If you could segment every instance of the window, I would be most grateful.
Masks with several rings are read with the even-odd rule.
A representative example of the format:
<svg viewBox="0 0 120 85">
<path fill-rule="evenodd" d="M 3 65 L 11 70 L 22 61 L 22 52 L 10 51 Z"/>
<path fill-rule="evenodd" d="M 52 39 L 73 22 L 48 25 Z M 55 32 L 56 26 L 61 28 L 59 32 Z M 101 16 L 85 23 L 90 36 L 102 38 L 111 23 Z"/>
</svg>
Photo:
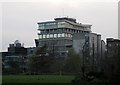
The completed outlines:
<svg viewBox="0 0 120 85">
<path fill-rule="evenodd" d="M 71 34 L 68 34 L 68 37 L 71 37 Z"/>
<path fill-rule="evenodd" d="M 119 46 L 117 43 L 116 46 Z"/>
<path fill-rule="evenodd" d="M 44 24 L 39 24 L 39 29 L 44 29 Z"/>
<path fill-rule="evenodd" d="M 39 24 L 39 29 L 43 29 L 52 28 L 56 28 L 57 27 L 57 23 L 55 22 L 48 22 L 50 23 L 45 23 Z"/>
<path fill-rule="evenodd" d="M 49 38 L 49 34 L 47 34 L 47 38 Z"/>
<path fill-rule="evenodd" d="M 109 44 L 107 45 L 110 47 L 113 45 Z"/>
<path fill-rule="evenodd" d="M 42 39 L 42 35 L 39 35 L 39 39 Z"/>
<path fill-rule="evenodd" d="M 65 27 L 65 22 L 58 22 L 58 27 Z"/>
<path fill-rule="evenodd" d="M 9 60 L 10 59 L 7 55 L 5 59 L 5 60 Z"/>
<path fill-rule="evenodd" d="M 66 34 L 66 37 L 68 37 L 68 34 Z"/>
<path fill-rule="evenodd" d="M 72 34 L 70 34 L 70 37 L 72 37 Z"/>
<path fill-rule="evenodd" d="M 16 61 L 17 59 L 17 57 L 13 57 L 13 60 Z"/>
<path fill-rule="evenodd" d="M 57 34 L 54 34 L 54 38 L 57 38 Z"/>
<path fill-rule="evenodd" d="M 65 37 L 65 34 L 63 33 L 62 32 L 61 37 Z"/>
<path fill-rule="evenodd" d="M 61 37 L 61 34 L 58 34 L 58 37 Z"/>
<path fill-rule="evenodd" d="M 46 38 L 46 35 L 43 35 L 43 38 Z"/>
<path fill-rule="evenodd" d="M 50 34 L 50 38 L 53 38 L 53 34 Z"/>
</svg>

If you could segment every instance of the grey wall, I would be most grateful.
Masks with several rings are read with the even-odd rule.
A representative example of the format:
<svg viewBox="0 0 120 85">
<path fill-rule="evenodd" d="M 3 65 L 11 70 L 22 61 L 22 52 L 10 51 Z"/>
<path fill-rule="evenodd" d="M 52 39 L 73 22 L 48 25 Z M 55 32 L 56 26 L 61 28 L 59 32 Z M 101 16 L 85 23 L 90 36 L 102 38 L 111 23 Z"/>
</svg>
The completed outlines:
<svg viewBox="0 0 120 85">
<path fill-rule="evenodd" d="M 82 50 L 83 50 L 83 46 L 85 43 L 85 33 L 76 33 L 74 34 L 73 35 L 73 47 L 76 52 L 77 53 L 78 53 L 82 56 L 83 55 Z"/>
</svg>

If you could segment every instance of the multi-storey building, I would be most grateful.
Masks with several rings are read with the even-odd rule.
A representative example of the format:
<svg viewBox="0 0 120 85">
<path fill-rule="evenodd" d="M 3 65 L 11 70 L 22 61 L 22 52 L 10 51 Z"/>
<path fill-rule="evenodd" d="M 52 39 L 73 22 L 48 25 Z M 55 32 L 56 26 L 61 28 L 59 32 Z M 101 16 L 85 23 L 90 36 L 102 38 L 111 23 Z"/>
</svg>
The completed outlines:
<svg viewBox="0 0 120 85">
<path fill-rule="evenodd" d="M 107 38 L 107 51 L 106 66 L 105 70 L 106 69 L 105 71 L 108 77 L 112 80 L 113 79 L 117 81 L 117 79 L 119 83 L 120 75 L 120 40 L 119 39 Z"/>
<path fill-rule="evenodd" d="M 54 52 L 54 56 L 57 57 L 66 57 L 67 55 L 68 50 L 72 47 L 73 43 L 73 38 L 72 40 L 73 34 L 78 33 L 90 33 L 91 31 L 91 25 L 90 25 L 79 23 L 76 22 L 76 19 L 65 17 L 62 18 L 57 18 L 53 19 L 56 21 L 40 22 L 38 24 L 38 32 L 39 30 L 38 36 L 38 40 L 34 40 L 36 41 L 36 46 L 39 46 L 40 47 L 46 44 L 48 46 L 48 50 Z"/>
<path fill-rule="evenodd" d="M 33 55 L 35 47 L 25 48 L 24 45 L 21 44 L 19 40 L 16 40 L 13 44 L 9 44 L 8 51 L 9 52 L 2 52 L 2 61 L 3 75 L 5 73 L 4 70 L 5 69 L 11 68 L 10 67 L 10 66 L 9 62 L 13 61 L 11 62 L 17 62 L 19 69 L 20 67 L 23 72 L 24 72 L 28 71 L 27 70 L 28 57 Z"/>
<path fill-rule="evenodd" d="M 85 63 L 83 63 L 87 70 L 88 71 L 92 70 L 91 71 L 95 70 L 100 71 L 101 68 L 100 67 L 101 51 L 101 35 L 99 35 L 95 33 L 75 33 L 73 36 L 73 47 L 77 53 L 79 53 L 81 57 L 84 62 Z"/>
<path fill-rule="evenodd" d="M 21 71 L 23 71 L 23 73 L 26 69 L 26 65 L 27 61 L 26 63 L 27 55 L 27 48 L 23 48 L 25 47 L 19 42 L 21 41 L 17 40 L 13 43 L 15 44 L 9 44 L 8 51 L 4 57 L 3 55 L 4 61 L 3 60 L 4 64 L 4 67 L 3 65 L 4 69 L 10 68 L 11 67 L 9 62 L 13 61 L 11 62 L 18 62 L 14 64 L 17 64 L 20 69 L 21 67 Z"/>
</svg>

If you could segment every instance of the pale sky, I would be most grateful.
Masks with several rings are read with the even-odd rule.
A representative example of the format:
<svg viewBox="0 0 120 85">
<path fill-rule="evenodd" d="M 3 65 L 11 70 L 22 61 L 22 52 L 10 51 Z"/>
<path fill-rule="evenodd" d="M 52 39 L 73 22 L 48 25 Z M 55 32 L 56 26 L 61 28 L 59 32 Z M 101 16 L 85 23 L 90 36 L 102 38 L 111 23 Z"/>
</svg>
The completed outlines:
<svg viewBox="0 0 120 85">
<path fill-rule="evenodd" d="M 34 39 L 38 38 L 37 33 L 38 33 L 37 28 L 37 22 L 44 21 L 54 20 L 55 17 L 59 17 L 66 16 L 74 18 L 76 18 L 77 22 L 83 23 L 87 23 L 92 25 L 92 32 L 96 33 L 101 34 L 103 40 L 107 40 L 105 39 L 109 37 L 117 38 L 118 36 L 118 1 L 116 0 L 40 0 L 38 3 L 38 0 L 29 0 L 30 2 L 8 2 L 5 0 L 6 2 L 2 3 L 2 7 L 0 4 L 0 9 L 3 9 L 0 12 L 2 15 L 2 30 L 0 33 L 2 32 L 2 49 L 0 49 L 0 51 L 7 51 L 7 49 L 8 45 L 12 43 L 16 40 L 20 40 L 23 44 L 24 42 L 25 47 L 31 47 L 35 46 L 35 44 Z M 26 1 L 28 1 L 27 0 L 23 0 Z"/>
</svg>

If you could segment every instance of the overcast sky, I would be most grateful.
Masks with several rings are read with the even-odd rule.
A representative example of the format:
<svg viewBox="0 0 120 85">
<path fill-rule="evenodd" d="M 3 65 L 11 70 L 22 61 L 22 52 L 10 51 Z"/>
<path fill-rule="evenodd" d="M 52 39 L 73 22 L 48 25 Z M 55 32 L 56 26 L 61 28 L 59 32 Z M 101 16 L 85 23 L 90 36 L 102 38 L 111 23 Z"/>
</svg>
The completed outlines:
<svg viewBox="0 0 120 85">
<path fill-rule="evenodd" d="M 118 5 L 117 0 L 95 0 L 84 0 L 86 1 L 80 0 L 41 0 L 43 1 L 35 2 L 6 2 L 2 3 L 2 49 L 0 50 L 4 51 L 8 51 L 7 50 L 8 45 L 12 43 L 16 40 L 20 40 L 26 47 L 31 47 L 35 46 L 35 44 L 34 39 L 38 37 L 37 34 L 37 22 L 45 21 L 54 20 L 55 17 L 59 17 L 66 16 L 74 18 L 76 18 L 77 22 L 92 24 L 92 32 L 97 33 L 102 35 L 102 39 L 104 40 L 108 37 L 112 37 L 117 38 L 118 36 Z"/>
</svg>

